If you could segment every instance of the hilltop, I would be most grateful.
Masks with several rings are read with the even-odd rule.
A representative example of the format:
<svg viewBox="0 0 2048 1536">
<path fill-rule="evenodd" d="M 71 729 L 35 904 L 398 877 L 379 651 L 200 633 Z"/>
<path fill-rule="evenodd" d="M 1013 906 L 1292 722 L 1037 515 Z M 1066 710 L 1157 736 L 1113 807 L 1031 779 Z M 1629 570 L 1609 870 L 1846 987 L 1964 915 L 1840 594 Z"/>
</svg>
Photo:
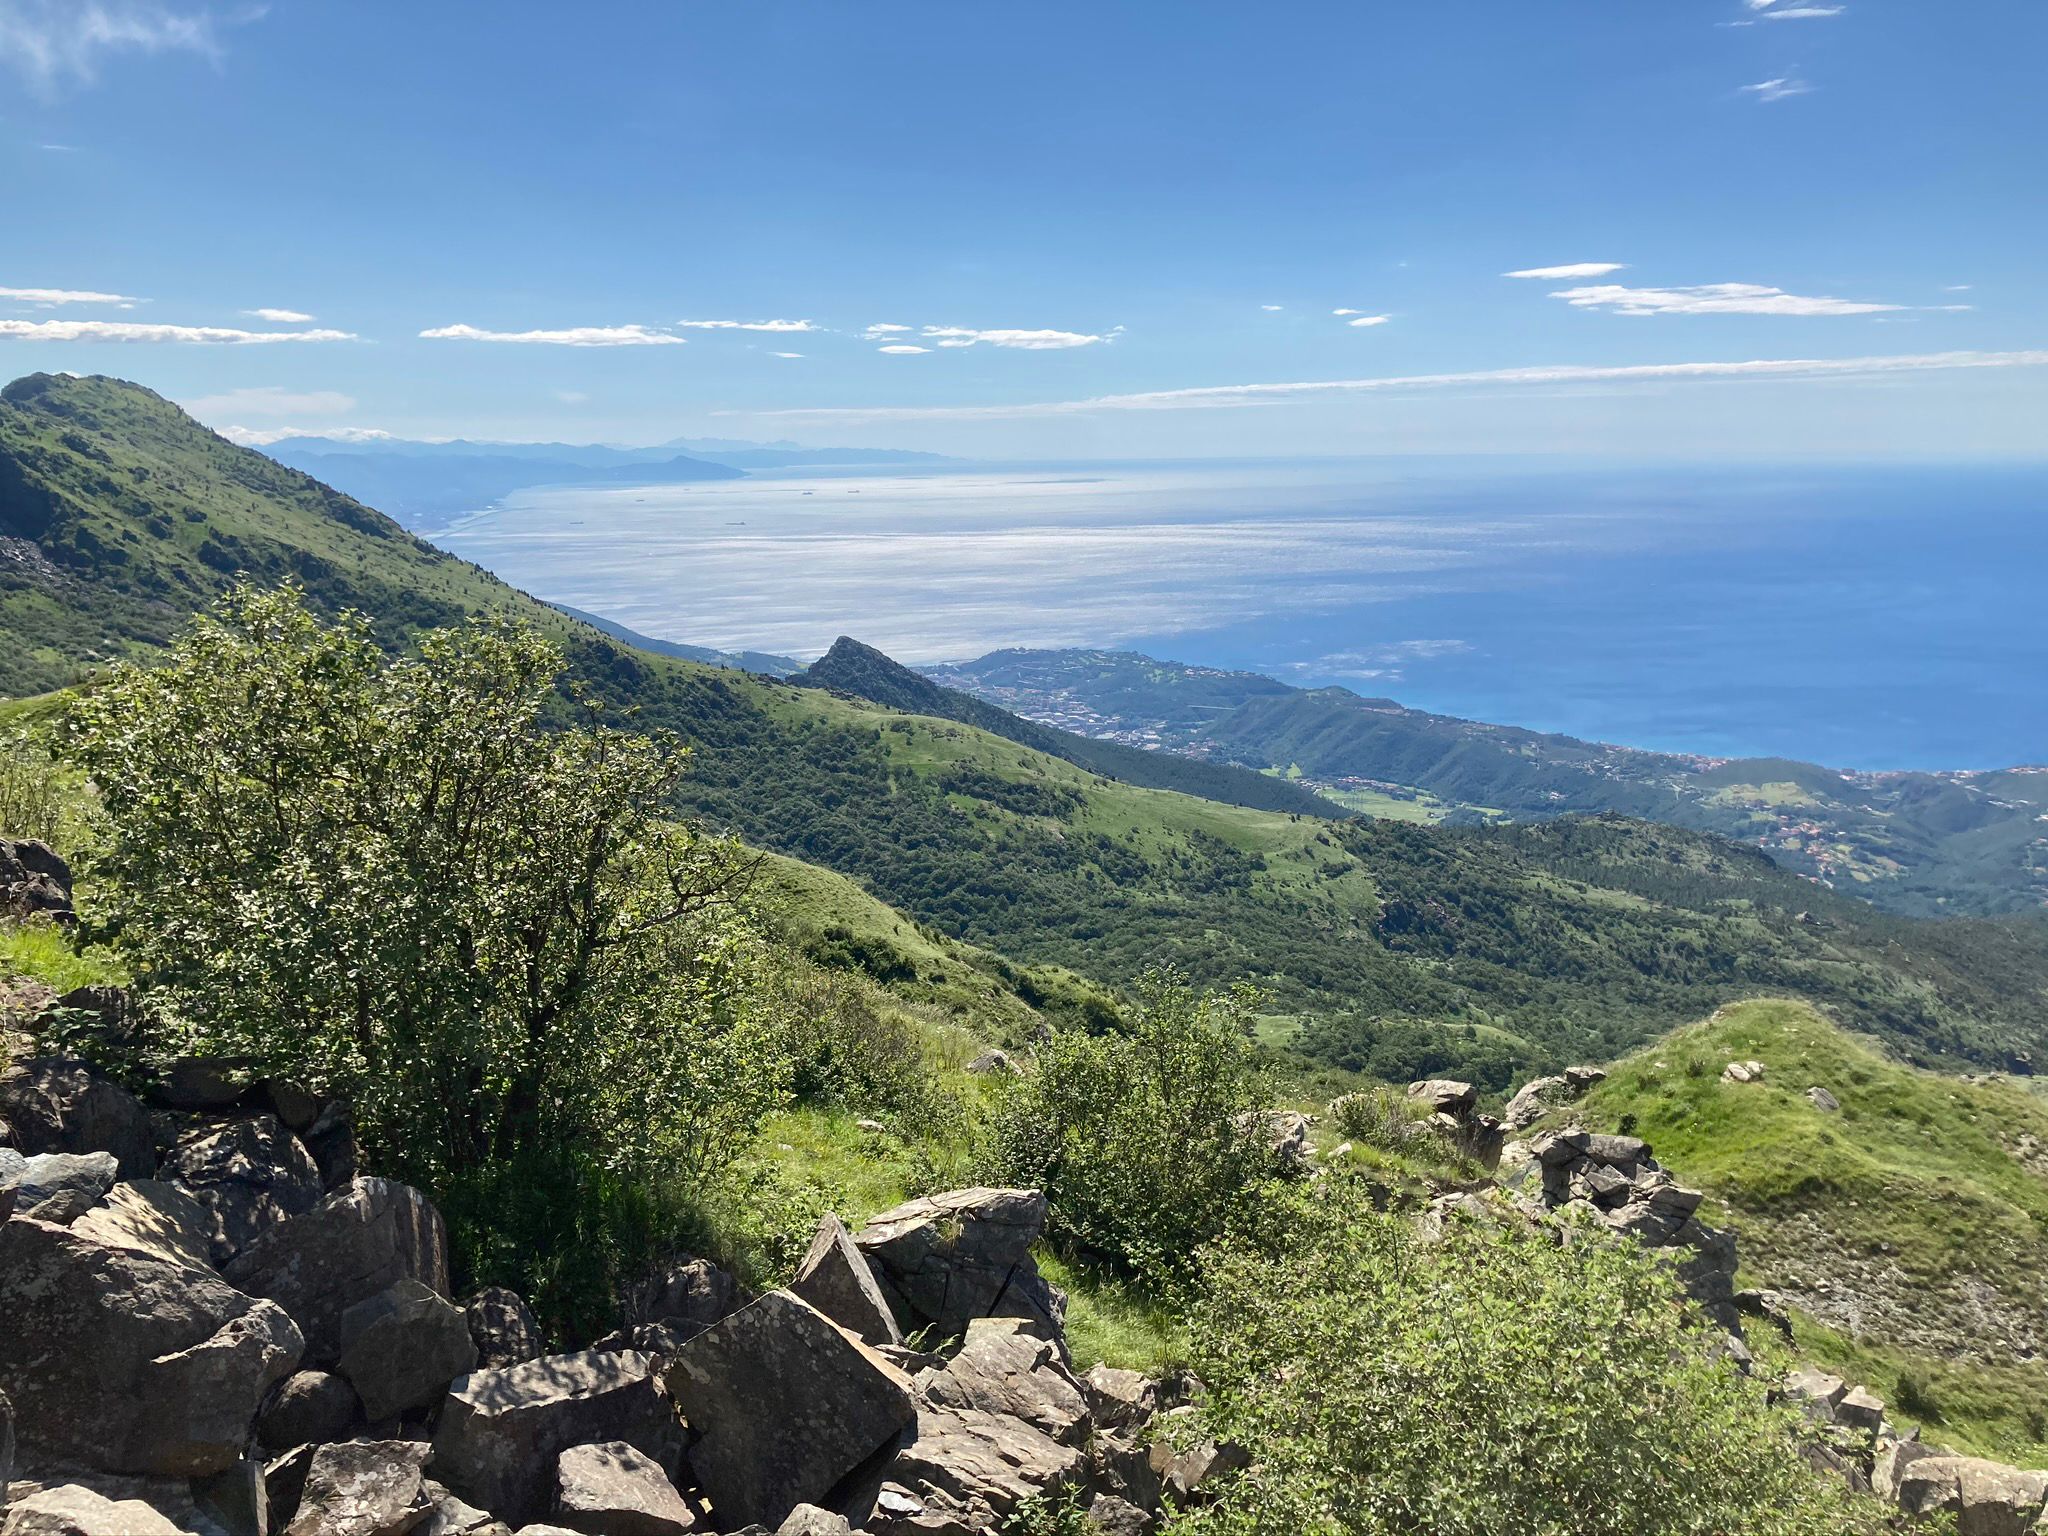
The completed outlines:
<svg viewBox="0 0 2048 1536">
<path fill-rule="evenodd" d="M 1300 788 L 1232 772 L 1186 775 L 1174 758 L 1114 755 L 922 682 L 871 650 L 848 648 L 808 686 L 635 649 L 418 540 L 377 512 L 211 433 L 151 392 L 113 380 L 35 377 L 0 396 L 0 521 L 9 562 L 0 572 L 0 689 L 19 694 L 88 680 L 97 662 L 149 652 L 245 571 L 263 583 L 297 578 L 315 609 L 362 608 L 387 644 L 470 611 L 529 618 L 562 645 L 575 683 L 617 719 L 677 731 L 694 749 L 682 806 L 754 844 L 842 874 L 918 923 L 1026 966 L 1052 965 L 1116 988 L 1153 962 L 1173 961 L 1202 983 L 1254 980 L 1269 997 L 1268 1034 L 1324 1062 L 1402 1077 L 1456 1069 L 1498 1089 L 1529 1068 L 1617 1052 L 1722 1004 L 1765 989 L 1815 998 L 1919 1060 L 2023 1066 L 2047 1050 L 2048 922 L 1907 922 L 1830 893 L 1717 836 L 1615 819 L 1440 828 L 1335 819 Z M 1175 786 L 1155 789 L 1122 776 L 1141 769 Z M 1251 784 L 1264 805 L 1224 803 Z"/>
<path fill-rule="evenodd" d="M 1355 811 L 1431 823 L 1543 818 L 1562 814 L 1613 812 L 1716 833 L 1766 847 L 1781 864 L 1894 911 L 1916 915 L 2038 911 L 2048 898 L 2048 769 L 1974 773 L 1857 773 L 1783 759 L 1717 760 L 1652 752 L 1434 714 L 1339 687 L 1301 689 L 1257 674 L 1186 665 L 1127 652 L 1001 650 L 969 663 L 929 669 L 934 679 L 1045 723 L 1102 738 L 1288 776 Z"/>
</svg>

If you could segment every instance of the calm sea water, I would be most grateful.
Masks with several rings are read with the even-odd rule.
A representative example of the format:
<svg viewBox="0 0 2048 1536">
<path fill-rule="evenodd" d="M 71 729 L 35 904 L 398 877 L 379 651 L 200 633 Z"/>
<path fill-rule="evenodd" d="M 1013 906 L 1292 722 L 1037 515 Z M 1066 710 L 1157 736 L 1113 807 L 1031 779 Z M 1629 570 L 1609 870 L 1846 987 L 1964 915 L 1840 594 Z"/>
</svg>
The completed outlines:
<svg viewBox="0 0 2048 1536">
<path fill-rule="evenodd" d="M 528 590 L 671 640 L 810 656 L 849 633 L 909 662 L 962 659 L 1002 646 L 1102 645 L 1387 695 L 1417 707 L 1649 747 L 1723 755 L 1779 754 L 1860 768 L 1987 767 L 2048 760 L 2048 466 L 1559 471 L 1555 467 L 1335 463 L 982 469 L 529 493 L 438 536 L 443 545 Z"/>
</svg>

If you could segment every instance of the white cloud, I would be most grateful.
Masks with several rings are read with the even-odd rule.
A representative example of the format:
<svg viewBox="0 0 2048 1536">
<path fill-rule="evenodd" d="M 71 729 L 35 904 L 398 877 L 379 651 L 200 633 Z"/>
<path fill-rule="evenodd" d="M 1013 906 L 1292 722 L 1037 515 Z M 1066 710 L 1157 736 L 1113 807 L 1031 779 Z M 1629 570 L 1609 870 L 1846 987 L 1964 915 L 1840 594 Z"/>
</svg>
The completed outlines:
<svg viewBox="0 0 2048 1536">
<path fill-rule="evenodd" d="M 316 317 L 310 314 L 284 308 L 259 307 L 241 311 L 243 315 L 274 323 L 291 324 L 305 324 L 313 322 Z"/>
<path fill-rule="evenodd" d="M 1943 285 L 1943 291 L 1948 292 L 1967 292 L 1971 291 L 1974 285 L 1970 284 L 1951 284 L 1947 285 Z"/>
<path fill-rule="evenodd" d="M 932 349 L 917 345 L 900 343 L 881 346 L 878 350 L 883 354 L 896 355 L 912 355 L 929 353 Z"/>
<path fill-rule="evenodd" d="M 484 330 L 464 323 L 422 330 L 419 338 L 507 343 L 543 344 L 579 347 L 607 347 L 686 344 L 684 338 L 639 324 L 605 327 L 584 327 L 507 332 Z"/>
<path fill-rule="evenodd" d="M 782 351 L 776 351 L 769 354 L 775 358 L 789 360 L 803 359 L 804 354 L 796 352 Z"/>
<path fill-rule="evenodd" d="M 1377 327 L 1388 323 L 1393 317 L 1388 314 L 1358 315 L 1347 322 L 1350 327 L 1359 328 Z"/>
<path fill-rule="evenodd" d="M 676 322 L 678 328 L 701 330 L 734 330 L 771 333 L 802 333 L 816 331 L 817 327 L 807 320 L 777 320 L 747 322 L 728 320 L 684 320 Z"/>
<path fill-rule="evenodd" d="M 222 416 L 286 417 L 316 415 L 344 415 L 354 410 L 357 403 L 354 398 L 336 391 L 294 391 L 274 386 L 237 389 L 184 402 L 190 412 L 203 418 Z"/>
<path fill-rule="evenodd" d="M 1281 312 L 1285 306 L 1277 304 L 1263 304 L 1259 307 L 1266 312 Z"/>
<path fill-rule="evenodd" d="M 263 7 L 247 7 L 225 18 L 209 6 L 171 5 L 162 0 L 0 0 L 0 57 L 44 95 L 69 82 L 91 82 L 103 56 L 123 52 L 148 54 L 182 52 L 218 59 L 221 52 L 218 34 L 219 24 L 256 20 Z"/>
<path fill-rule="evenodd" d="M 1796 6 L 1767 11 L 1761 19 L 1771 21 L 1796 19 L 1821 19 L 1835 17 L 1844 13 L 1846 6 L 1833 5 L 1829 6 Z"/>
<path fill-rule="evenodd" d="M 2048 350 L 1998 352 L 1959 352 L 1823 359 L 1762 359 L 1612 366 L 1556 365 L 1486 371 L 1351 379 L 1214 386 L 1009 405 L 890 407 L 807 407 L 764 412 L 726 412 L 721 414 L 768 416 L 824 416 L 870 420 L 1031 418 L 1111 411 L 1223 408 L 1354 394 L 1419 392 L 1455 388 L 1517 388 L 1561 385 L 1658 383 L 1724 379 L 1809 379 L 1886 376 L 1931 371 L 2048 367 Z"/>
<path fill-rule="evenodd" d="M 142 301 L 131 296 L 86 290 L 0 287 L 0 301 L 46 307 L 75 304 L 109 305 L 122 308 L 129 308 Z"/>
<path fill-rule="evenodd" d="M 952 348 L 969 347 L 983 343 L 1002 348 L 1033 350 L 1067 349 L 1105 343 L 1117 332 L 1097 334 L 1045 329 L 981 329 L 925 326 L 922 331 L 923 337 L 936 340 L 939 346 Z"/>
<path fill-rule="evenodd" d="M 39 322 L 0 320 L 0 339 L 59 342 L 105 341 L 110 342 L 246 345 L 291 342 L 338 342 L 358 339 L 352 334 L 334 329 L 257 332 L 232 328 L 124 322 L 53 320 Z"/>
<path fill-rule="evenodd" d="M 1587 262 L 1516 270 L 1501 274 L 1505 277 L 1519 279 L 1558 280 L 1564 281 L 1605 276 L 1624 269 L 1626 264 L 1606 262 Z"/>
<path fill-rule="evenodd" d="M 1617 285 L 1592 285 L 1559 290 L 1551 295 L 1574 306 L 1631 316 L 1725 314 L 1792 316 L 1836 316 L 1896 312 L 1907 306 L 1791 294 L 1774 287 L 1743 283 L 1723 283 L 1665 288 L 1633 288 Z"/>
<path fill-rule="evenodd" d="M 864 339 L 873 340 L 889 335 L 908 332 L 915 328 L 908 325 L 888 323 L 877 323 L 869 326 L 860 334 Z"/>
<path fill-rule="evenodd" d="M 315 438 L 341 443 L 365 443 L 395 440 L 397 435 L 381 429 L 353 427 L 312 428 L 292 426 L 257 429 L 239 425 L 228 425 L 216 429 L 219 435 L 239 445 L 249 447 L 265 447 L 290 438 Z M 408 441 L 429 442 L 445 442 L 446 438 L 414 437 Z"/>
<path fill-rule="evenodd" d="M 1792 77 L 1780 77 L 1740 87 L 1741 93 L 1753 95 L 1758 101 L 1767 103 L 1811 93 L 1815 88 L 1804 80 Z"/>
</svg>

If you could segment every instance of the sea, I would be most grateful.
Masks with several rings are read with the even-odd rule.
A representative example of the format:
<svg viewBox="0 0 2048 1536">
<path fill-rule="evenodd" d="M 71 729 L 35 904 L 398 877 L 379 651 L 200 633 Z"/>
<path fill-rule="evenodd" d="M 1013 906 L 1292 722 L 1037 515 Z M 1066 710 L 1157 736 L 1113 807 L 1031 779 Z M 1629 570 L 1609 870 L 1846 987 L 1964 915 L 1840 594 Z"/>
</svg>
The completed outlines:
<svg viewBox="0 0 2048 1536">
<path fill-rule="evenodd" d="M 1333 685 L 1443 713 L 1655 749 L 1712 756 L 1780 756 L 1868 770 L 1969 769 L 2048 763 L 2048 464 L 1638 466 L 1387 460 L 974 466 L 769 475 L 709 484 L 528 491 L 435 533 L 436 542 L 540 597 L 588 610 L 660 639 L 810 658 L 848 634 L 911 664 L 965 660 L 1002 647 L 1102 647 L 1266 674 L 1303 687 Z"/>
</svg>

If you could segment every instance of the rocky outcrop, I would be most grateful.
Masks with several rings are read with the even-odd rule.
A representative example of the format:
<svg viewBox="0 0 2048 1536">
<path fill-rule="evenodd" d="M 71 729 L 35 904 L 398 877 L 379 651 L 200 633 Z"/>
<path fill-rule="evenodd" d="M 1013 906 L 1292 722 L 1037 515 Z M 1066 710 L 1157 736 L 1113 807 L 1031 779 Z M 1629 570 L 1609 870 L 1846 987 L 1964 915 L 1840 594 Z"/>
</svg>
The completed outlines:
<svg viewBox="0 0 2048 1536">
<path fill-rule="evenodd" d="M 260 1236 L 293 1217 L 311 1210 L 324 1196 L 318 1168 L 297 1137 L 268 1114 L 232 1122 L 181 1141 L 166 1160 L 165 1173 L 190 1192 L 209 1213 L 212 1263 L 223 1267 Z"/>
<path fill-rule="evenodd" d="M 1504 1130 L 1511 1134 L 1524 1131 L 1546 1116 L 1574 1102 L 1607 1076 L 1604 1069 L 1591 1066 L 1568 1067 L 1563 1074 L 1537 1078 L 1524 1085 L 1508 1102 L 1501 1117 Z"/>
<path fill-rule="evenodd" d="M 684 1257 L 661 1266 L 625 1294 L 620 1310 L 626 1328 L 657 1323 L 690 1335 L 709 1327 L 731 1314 L 742 1300 L 732 1276 L 709 1260 Z"/>
<path fill-rule="evenodd" d="M 205 1270 L 210 1267 L 209 1225 L 206 1211 L 184 1189 L 168 1182 L 146 1179 L 116 1183 L 99 1203 L 68 1224 L 73 1232 L 109 1246 L 135 1249 L 181 1267 Z"/>
<path fill-rule="evenodd" d="M 904 1336 L 866 1258 L 836 1214 L 827 1211 L 822 1218 L 810 1248 L 791 1283 L 790 1290 L 840 1326 L 855 1333 L 871 1346 L 902 1345 Z"/>
<path fill-rule="evenodd" d="M 67 1213 L 60 1218 L 64 1225 L 99 1201 L 119 1176 L 117 1161 L 110 1153 L 44 1153 L 25 1158 L 7 1149 L 0 1149 L 0 1218 L 10 1214 L 37 1215 L 46 1220 L 55 1219 L 53 1206 L 50 1213 L 38 1211 L 46 1202 L 59 1201 Z"/>
<path fill-rule="evenodd" d="M 223 1268 L 227 1281 L 249 1294 L 276 1300 L 304 1333 L 308 1363 L 326 1364 L 336 1360 L 341 1348 L 341 1319 L 349 1308 L 409 1278 L 444 1296 L 449 1284 L 447 1237 L 439 1213 L 420 1191 L 394 1181 L 357 1178 L 298 1217 L 264 1231 Z"/>
<path fill-rule="evenodd" d="M 694 1514 L 660 1465 L 628 1443 L 614 1441 L 576 1446 L 562 1452 L 557 1463 L 556 1521 L 592 1536 L 680 1536 L 699 1528 Z"/>
<path fill-rule="evenodd" d="M 908 1378 L 855 1337 L 791 1292 L 775 1290 L 687 1342 L 668 1368 L 667 1383 L 684 1417 L 700 1436 L 690 1448 L 690 1465 L 722 1524 L 779 1523 L 799 1502 L 826 1502 L 837 1487 L 911 1421 L 915 1413 Z"/>
<path fill-rule="evenodd" d="M 986 1316 L 1016 1316 L 1035 1321 L 1050 1334 L 1063 1334 L 1064 1299 L 1040 1277 L 1029 1250 L 1044 1228 L 1046 1198 L 1036 1190 L 976 1188 L 946 1192 L 899 1206 L 872 1219 L 854 1237 L 855 1244 L 868 1259 L 905 1335 L 929 1327 L 941 1338 L 960 1338 L 974 1319 Z"/>
<path fill-rule="evenodd" d="M 544 1352 L 544 1341 L 532 1310 L 520 1296 L 504 1287 L 487 1287 L 463 1303 L 467 1327 L 477 1352 L 476 1367 L 486 1369 L 499 1368 L 537 1358 Z"/>
<path fill-rule="evenodd" d="M 71 872 L 66 861 L 41 840 L 0 838 L 0 916 L 20 919 L 43 917 L 62 923 L 74 918 Z"/>
<path fill-rule="evenodd" d="M 121 1178 L 144 1178 L 156 1172 L 156 1142 L 147 1111 L 139 1100 L 83 1060 L 52 1056 L 19 1061 L 0 1072 L 0 1121 L 11 1127 L 14 1148 L 24 1154 L 108 1152 L 115 1157 Z"/>
<path fill-rule="evenodd" d="M 354 1441 L 319 1446 L 312 1454 L 296 1513 L 283 1536 L 406 1536 L 422 1523 L 435 1502 L 427 1489 L 423 1470 L 433 1449 L 425 1443 L 408 1441 Z"/>
<path fill-rule="evenodd" d="M 362 1403 L 348 1381 L 339 1375 L 321 1371 L 299 1371 L 281 1383 L 263 1407 L 255 1425 L 260 1444 L 274 1451 L 346 1439 L 364 1419 Z"/>
<path fill-rule="evenodd" d="M 340 1319 L 337 1371 L 354 1389 L 371 1424 L 431 1406 L 455 1378 L 467 1375 L 477 1364 L 477 1351 L 464 1313 L 420 1281 L 407 1278 L 349 1308 Z"/>
<path fill-rule="evenodd" d="M 0 1387 L 14 1400 L 24 1450 L 113 1471 L 185 1475 L 219 1472 L 236 1462 L 264 1394 L 296 1366 L 303 1346 L 298 1330 L 280 1307 L 233 1290 L 218 1277 L 135 1249 L 101 1243 L 62 1226 L 15 1218 L 0 1227 Z"/>
<path fill-rule="evenodd" d="M 33 1492 L 6 1508 L 4 1519 L 0 1519 L 0 1536 L 187 1536 L 181 1529 L 147 1503 L 134 1499 L 113 1500 L 85 1486 L 62 1485 Z"/>
</svg>

